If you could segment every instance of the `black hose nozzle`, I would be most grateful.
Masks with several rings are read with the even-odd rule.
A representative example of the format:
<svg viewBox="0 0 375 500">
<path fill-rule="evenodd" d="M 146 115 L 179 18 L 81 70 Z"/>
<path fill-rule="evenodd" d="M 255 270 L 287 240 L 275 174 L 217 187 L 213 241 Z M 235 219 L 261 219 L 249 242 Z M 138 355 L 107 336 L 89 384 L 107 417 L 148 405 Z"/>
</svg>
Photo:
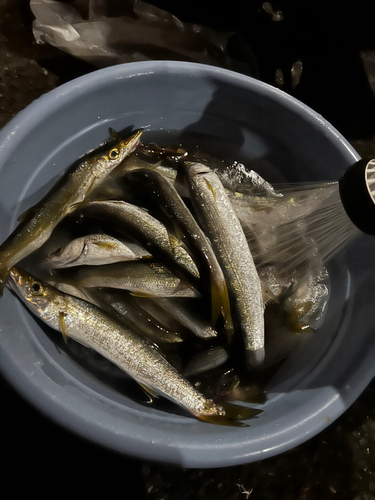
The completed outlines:
<svg viewBox="0 0 375 500">
<path fill-rule="evenodd" d="M 343 206 L 350 220 L 362 231 L 368 234 L 375 235 L 375 160 L 364 160 L 362 159 L 357 162 L 345 170 L 342 176 L 339 180 L 339 192 Z"/>
</svg>

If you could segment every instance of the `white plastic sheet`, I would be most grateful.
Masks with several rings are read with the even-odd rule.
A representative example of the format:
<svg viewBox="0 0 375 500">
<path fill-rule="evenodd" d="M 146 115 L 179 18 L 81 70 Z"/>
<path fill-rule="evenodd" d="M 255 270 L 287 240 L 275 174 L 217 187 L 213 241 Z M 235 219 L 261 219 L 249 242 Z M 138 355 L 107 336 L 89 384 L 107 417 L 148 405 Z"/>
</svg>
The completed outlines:
<svg viewBox="0 0 375 500">
<path fill-rule="evenodd" d="M 253 73 L 248 65 L 228 57 L 226 48 L 230 33 L 222 33 L 197 24 L 184 23 L 168 12 L 140 0 L 124 0 L 116 3 L 102 0 L 77 0 L 68 3 L 54 0 L 30 0 L 30 6 L 35 18 L 33 25 L 34 36 L 38 44 L 47 43 L 98 67 L 103 67 L 120 63 L 154 59 L 181 60 L 203 63 L 227 68 L 249 74 Z M 109 8 L 110 3 L 114 8 Z"/>
</svg>

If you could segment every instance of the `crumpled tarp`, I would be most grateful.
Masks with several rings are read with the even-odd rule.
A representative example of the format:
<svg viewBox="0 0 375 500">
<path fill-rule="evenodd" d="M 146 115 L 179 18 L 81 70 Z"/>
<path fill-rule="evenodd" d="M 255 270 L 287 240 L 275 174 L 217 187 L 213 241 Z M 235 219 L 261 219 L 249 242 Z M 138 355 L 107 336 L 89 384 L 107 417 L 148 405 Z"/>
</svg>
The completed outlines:
<svg viewBox="0 0 375 500">
<path fill-rule="evenodd" d="M 98 67 L 128 62 L 157 59 L 190 61 L 218 66 L 249 74 L 254 73 L 249 65 L 231 58 L 227 52 L 227 42 L 232 33 L 218 32 L 204 26 L 182 22 L 172 14 L 141 0 L 124 0 L 120 2 L 105 0 L 76 0 L 68 3 L 54 0 L 30 0 L 30 7 L 35 17 L 33 24 L 33 32 L 37 44 L 47 43 Z"/>
</svg>

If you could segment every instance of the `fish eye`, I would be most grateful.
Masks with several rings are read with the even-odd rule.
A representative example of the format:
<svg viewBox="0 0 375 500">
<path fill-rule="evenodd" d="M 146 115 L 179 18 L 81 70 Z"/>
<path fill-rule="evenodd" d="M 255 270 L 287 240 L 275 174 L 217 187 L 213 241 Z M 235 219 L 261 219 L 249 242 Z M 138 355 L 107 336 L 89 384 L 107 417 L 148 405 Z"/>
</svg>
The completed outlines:
<svg viewBox="0 0 375 500">
<path fill-rule="evenodd" d="M 119 156 L 119 150 L 116 148 L 112 148 L 114 149 L 110 150 L 109 154 L 109 158 L 113 160 L 118 158 Z"/>
<path fill-rule="evenodd" d="M 42 285 L 38 282 L 36 282 L 36 281 L 32 283 L 30 287 L 30 293 L 33 295 L 40 295 L 43 293 L 43 289 Z"/>
</svg>

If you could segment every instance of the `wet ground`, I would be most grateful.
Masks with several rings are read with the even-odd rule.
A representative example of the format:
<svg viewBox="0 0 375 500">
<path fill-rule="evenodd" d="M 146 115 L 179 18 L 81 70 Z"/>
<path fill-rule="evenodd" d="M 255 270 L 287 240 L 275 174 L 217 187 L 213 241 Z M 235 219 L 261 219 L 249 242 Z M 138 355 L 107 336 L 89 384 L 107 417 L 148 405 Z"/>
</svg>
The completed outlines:
<svg viewBox="0 0 375 500">
<path fill-rule="evenodd" d="M 3 486 L 12 488 L 12 493 L 33 492 L 42 496 L 54 494 L 120 494 L 126 498 L 153 500 L 240 500 L 308 500 L 337 498 L 341 500 L 375 500 L 375 382 L 371 384 L 346 413 L 315 438 L 283 455 L 252 464 L 222 469 L 189 470 L 126 458 L 87 442 L 51 422 L 21 398 L 5 380 L 1 379 L 2 411 L 2 447 L 6 465 L 2 470 Z M 258 78 L 284 89 L 322 114 L 350 141 L 361 155 L 375 157 L 375 37 L 373 27 L 375 8 L 369 10 L 368 3 L 361 0 L 341 8 L 326 7 L 326 2 L 291 2 L 284 1 L 268 3 L 240 0 L 225 2 L 194 0 L 179 2 L 160 0 L 152 3 L 168 9 L 183 20 L 206 24 L 216 29 L 234 30 L 241 34 L 251 51 L 251 60 Z M 61 84 L 94 68 L 48 46 L 36 45 L 31 30 L 32 17 L 26 0 L 0 0 L 0 128 L 37 97 Z M 245 59 L 250 55 L 245 49 L 241 55 Z"/>
</svg>

